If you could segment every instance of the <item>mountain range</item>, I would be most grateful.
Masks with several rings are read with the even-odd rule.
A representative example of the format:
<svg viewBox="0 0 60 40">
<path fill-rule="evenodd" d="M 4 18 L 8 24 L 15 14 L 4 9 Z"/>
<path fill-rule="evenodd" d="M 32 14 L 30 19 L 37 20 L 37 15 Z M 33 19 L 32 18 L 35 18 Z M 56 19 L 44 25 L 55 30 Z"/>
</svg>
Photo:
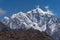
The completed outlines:
<svg viewBox="0 0 60 40">
<path fill-rule="evenodd" d="M 23 12 L 19 12 L 15 14 L 13 14 L 10 18 L 5 16 L 3 20 L 2 19 L 2 23 L 11 29 L 15 29 L 18 30 L 22 29 L 23 30 L 27 30 L 31 28 L 38 30 L 42 32 L 43 32 L 43 31 L 48 33 L 48 34 L 54 38 L 54 40 L 60 40 L 60 18 L 55 17 L 55 15 L 48 9 L 45 11 L 44 12 L 41 8 L 37 7 L 37 8 L 29 11 L 25 13 Z"/>
</svg>

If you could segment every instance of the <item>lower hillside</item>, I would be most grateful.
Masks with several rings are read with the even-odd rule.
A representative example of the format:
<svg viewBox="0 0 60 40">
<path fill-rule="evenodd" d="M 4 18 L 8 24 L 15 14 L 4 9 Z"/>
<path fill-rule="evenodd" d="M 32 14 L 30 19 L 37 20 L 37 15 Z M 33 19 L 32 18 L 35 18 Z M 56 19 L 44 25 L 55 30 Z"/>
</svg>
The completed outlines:
<svg viewBox="0 0 60 40">
<path fill-rule="evenodd" d="M 30 30 L 22 30 L 24 31 L 20 30 L 16 31 L 18 30 L 11 30 L 13 31 L 9 30 L 5 31 L 4 30 L 0 31 L 0 40 L 54 40 L 48 35 L 46 34 L 48 33 L 37 31 L 39 30 L 28 29 Z"/>
</svg>

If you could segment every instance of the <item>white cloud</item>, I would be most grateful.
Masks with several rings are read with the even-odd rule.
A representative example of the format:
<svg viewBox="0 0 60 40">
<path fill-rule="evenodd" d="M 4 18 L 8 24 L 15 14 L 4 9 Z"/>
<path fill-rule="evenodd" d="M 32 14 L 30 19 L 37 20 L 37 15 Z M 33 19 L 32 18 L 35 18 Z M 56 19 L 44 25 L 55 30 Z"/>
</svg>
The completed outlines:
<svg viewBox="0 0 60 40">
<path fill-rule="evenodd" d="M 50 6 L 45 6 L 46 9 L 50 8 L 48 7 Z"/>
<path fill-rule="evenodd" d="M 6 12 L 7 11 L 0 8 L 0 14 L 5 14 Z"/>
<path fill-rule="evenodd" d="M 54 15 L 53 11 L 49 10 L 49 6 L 47 6 L 49 5 L 45 6 L 45 9 L 48 11 L 45 13 L 49 14 Z"/>
</svg>

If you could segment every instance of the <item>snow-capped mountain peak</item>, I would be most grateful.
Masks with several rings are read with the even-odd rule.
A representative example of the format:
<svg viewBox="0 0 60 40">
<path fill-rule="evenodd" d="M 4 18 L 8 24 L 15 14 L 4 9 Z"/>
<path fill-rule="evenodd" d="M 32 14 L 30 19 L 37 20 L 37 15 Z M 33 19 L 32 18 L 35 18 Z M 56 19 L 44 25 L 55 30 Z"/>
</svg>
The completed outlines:
<svg viewBox="0 0 60 40">
<path fill-rule="evenodd" d="M 2 19 L 2 23 L 3 23 L 8 26 L 12 29 L 18 29 L 16 30 L 21 29 L 26 30 L 31 28 L 41 31 L 45 31 L 49 34 L 52 35 L 56 32 L 60 30 L 59 27 L 60 29 L 60 24 L 59 26 L 60 22 L 59 20 L 58 22 L 58 18 L 54 17 L 54 14 L 48 9 L 45 11 L 43 11 L 39 6 L 35 9 L 31 10 L 26 13 L 20 12 L 17 13 L 12 15 L 10 18 L 6 17 L 4 17 L 3 21 Z"/>
<path fill-rule="evenodd" d="M 57 21 L 56 18 L 52 14 L 50 10 L 44 11 L 41 8 L 39 8 L 39 6 L 36 9 L 33 9 L 33 10 L 29 11 L 27 13 L 19 12 L 17 14 L 14 14 L 11 16 L 11 18 L 5 17 L 6 19 L 3 19 L 3 23 L 7 25 L 8 24 L 8 26 L 10 26 L 11 27 L 11 29 L 20 29 L 20 28 L 24 28 L 24 29 L 27 28 L 28 29 L 31 28 L 31 27 L 40 31 L 44 31 L 47 30 L 47 26 L 50 30 L 52 32 L 52 30 L 55 31 L 55 29 L 53 30 L 53 28 L 51 27 L 54 24 L 55 25 L 54 28 L 57 26 L 55 24 L 56 24 L 56 21 Z M 4 21 L 4 20 L 6 20 Z M 47 15 L 46 15 L 47 14 Z M 52 17 L 51 16 L 52 16 Z M 7 24 L 6 23 L 7 23 Z"/>
<path fill-rule="evenodd" d="M 26 13 L 40 13 L 42 15 L 48 14 L 51 15 L 55 15 L 52 13 L 53 12 L 48 9 L 45 10 L 47 11 L 42 10 L 38 5 L 37 8 L 29 11 Z"/>
<path fill-rule="evenodd" d="M 5 24 L 7 25 L 8 24 L 8 27 L 10 25 L 11 28 L 13 28 L 13 29 L 18 29 L 22 27 L 21 25 L 24 25 L 24 27 L 27 27 L 27 29 L 31 27 L 33 28 L 41 31 L 45 31 L 46 29 L 48 27 L 46 26 L 47 24 L 45 23 L 50 22 L 46 20 L 50 20 L 50 18 L 47 17 L 51 16 L 51 14 L 48 13 L 51 13 L 49 11 L 44 11 L 38 6 L 36 9 L 33 9 L 33 10 L 29 11 L 27 13 L 19 12 L 17 14 L 14 14 L 11 16 L 11 18 L 8 18 L 8 17 L 4 17 L 3 22 Z M 47 14 L 47 16 L 45 14 Z M 4 20 L 6 21 L 4 22 Z M 7 21 L 9 21 L 7 22 Z M 6 24 L 6 23 L 8 23 Z M 5 19 L 6 18 L 6 19 Z M 5 22 L 6 22 L 6 23 Z M 14 27 L 15 26 L 15 27 Z M 44 29 L 44 30 L 43 30 Z"/>
<path fill-rule="evenodd" d="M 36 12 L 41 13 L 45 13 L 41 8 L 37 7 L 37 8 L 29 11 L 26 13 L 33 13 L 31 12 L 36 13 L 38 13 Z"/>
</svg>

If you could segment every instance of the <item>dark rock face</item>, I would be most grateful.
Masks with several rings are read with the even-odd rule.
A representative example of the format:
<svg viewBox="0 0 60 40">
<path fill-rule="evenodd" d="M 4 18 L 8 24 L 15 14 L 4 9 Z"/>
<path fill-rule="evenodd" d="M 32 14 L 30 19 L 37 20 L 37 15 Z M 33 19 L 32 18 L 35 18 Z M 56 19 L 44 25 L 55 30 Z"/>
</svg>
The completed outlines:
<svg viewBox="0 0 60 40">
<path fill-rule="evenodd" d="M 4 24 L 0 22 L 0 31 L 6 31 L 11 29 L 5 25 Z"/>
<path fill-rule="evenodd" d="M 0 40 L 54 40 L 48 35 L 46 34 L 48 33 L 37 31 L 39 30 L 34 30 L 28 29 L 30 30 L 23 30 L 25 31 L 17 30 L 19 31 L 15 30 L 11 31 L 12 30 L 4 31 L 0 31 Z"/>
<path fill-rule="evenodd" d="M 1 31 L 7 27 L 2 23 L 0 21 L 0 31 Z"/>
<path fill-rule="evenodd" d="M 31 29 L 27 30 L 9 30 L 11 29 L 7 27 L 2 23 L 0 21 L 0 40 L 54 40 L 48 35 L 46 34 L 48 33 L 38 31 L 38 30 Z"/>
</svg>

